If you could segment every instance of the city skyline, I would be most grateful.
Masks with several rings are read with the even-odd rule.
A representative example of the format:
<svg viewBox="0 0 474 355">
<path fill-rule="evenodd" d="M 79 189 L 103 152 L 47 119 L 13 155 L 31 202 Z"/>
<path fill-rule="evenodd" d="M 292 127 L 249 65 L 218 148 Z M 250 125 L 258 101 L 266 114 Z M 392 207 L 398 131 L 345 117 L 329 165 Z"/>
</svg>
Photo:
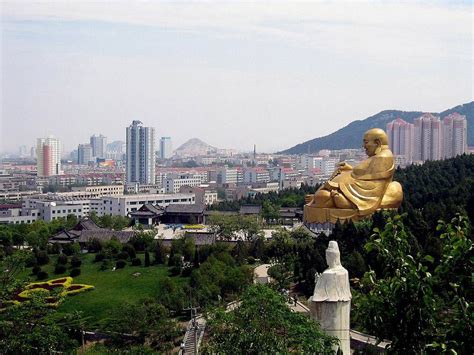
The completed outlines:
<svg viewBox="0 0 474 355">
<path fill-rule="evenodd" d="M 65 143 L 65 150 L 72 150 L 94 131 L 104 132 L 110 141 L 124 140 L 122 129 L 132 120 L 140 120 L 157 129 L 156 136 L 171 136 L 177 147 L 192 137 L 199 137 L 213 146 L 250 150 L 257 141 L 260 151 L 277 151 L 309 139 L 327 134 L 353 121 L 389 108 L 434 112 L 472 100 L 472 49 L 471 8 L 468 3 L 364 4 L 325 3 L 292 5 L 288 3 L 265 4 L 145 4 L 130 6 L 117 3 L 108 5 L 106 10 L 98 3 L 78 4 L 54 3 L 2 2 L 2 133 L 0 150 L 17 151 L 19 145 L 31 146 L 37 136 L 55 135 Z M 283 129 L 294 124 L 295 129 Z"/>
</svg>

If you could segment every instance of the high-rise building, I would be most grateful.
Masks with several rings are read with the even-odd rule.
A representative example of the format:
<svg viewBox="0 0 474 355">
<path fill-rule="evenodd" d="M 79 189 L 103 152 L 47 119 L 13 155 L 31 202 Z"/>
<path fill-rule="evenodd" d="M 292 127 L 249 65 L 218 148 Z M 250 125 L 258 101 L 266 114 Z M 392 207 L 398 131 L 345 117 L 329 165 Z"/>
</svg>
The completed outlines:
<svg viewBox="0 0 474 355">
<path fill-rule="evenodd" d="M 403 162 L 406 164 L 410 163 L 413 159 L 414 149 L 414 125 L 405 121 L 400 118 L 398 118 L 387 124 L 387 134 L 389 142 L 389 146 L 394 155 L 401 157 Z"/>
<path fill-rule="evenodd" d="M 49 137 L 47 138 L 37 138 L 37 146 L 36 150 L 37 154 L 37 176 L 46 176 L 61 175 L 61 148 L 59 139 Z"/>
<path fill-rule="evenodd" d="M 172 144 L 171 137 L 161 137 L 160 142 L 160 158 L 163 159 L 167 159 L 171 158 L 172 154 Z"/>
<path fill-rule="evenodd" d="M 467 122 L 466 117 L 457 113 L 452 113 L 444 118 L 442 123 L 443 131 L 443 158 L 450 158 L 465 153 L 467 150 Z"/>
<path fill-rule="evenodd" d="M 106 153 L 107 139 L 105 136 L 101 135 L 98 136 L 94 135 L 90 137 L 90 145 L 92 148 L 92 156 L 95 158 L 104 158 L 106 157 Z"/>
<path fill-rule="evenodd" d="M 414 120 L 414 140 L 415 144 L 414 155 L 414 159 L 419 161 L 434 160 L 438 160 L 442 158 L 442 132 L 440 118 L 428 113 L 426 113 Z"/>
<path fill-rule="evenodd" d="M 130 126 L 126 128 L 126 160 L 126 171 L 127 183 L 155 184 L 155 132 L 153 127 L 144 127 L 142 121 L 134 120 Z"/>
<path fill-rule="evenodd" d="M 78 164 L 81 165 L 86 165 L 91 161 L 93 161 L 93 153 L 92 146 L 89 144 L 79 144 L 78 149 L 77 155 L 78 157 Z"/>
</svg>

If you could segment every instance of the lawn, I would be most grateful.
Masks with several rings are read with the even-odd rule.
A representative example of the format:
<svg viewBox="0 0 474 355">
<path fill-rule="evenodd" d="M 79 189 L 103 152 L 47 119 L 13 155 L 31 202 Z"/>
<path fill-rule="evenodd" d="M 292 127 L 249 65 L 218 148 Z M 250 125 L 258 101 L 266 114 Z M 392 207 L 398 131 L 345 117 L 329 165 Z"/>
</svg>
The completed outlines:
<svg viewBox="0 0 474 355">
<path fill-rule="evenodd" d="M 87 284 L 95 286 L 94 290 L 89 291 L 72 296 L 66 297 L 65 301 L 59 306 L 58 313 L 67 313 L 75 310 L 82 311 L 85 317 L 90 317 L 89 325 L 93 327 L 98 327 L 103 320 L 108 317 L 111 311 L 120 309 L 121 305 L 126 302 L 133 303 L 147 297 L 153 297 L 159 294 L 161 281 L 168 276 L 168 267 L 163 265 L 146 267 L 142 266 L 131 266 L 130 261 L 124 269 L 100 271 L 101 262 L 93 263 L 95 254 L 86 254 L 81 256 L 82 261 L 81 270 L 81 275 L 74 278 L 73 283 Z M 58 278 L 62 276 L 69 276 L 69 270 L 64 274 L 54 274 L 53 272 L 56 259 L 51 256 L 49 264 L 41 268 L 49 274 L 48 279 Z M 180 283 L 188 282 L 186 278 L 175 277 L 172 279 Z M 30 268 L 21 276 L 26 277 L 32 269 Z M 142 261 L 143 265 L 143 255 L 137 255 Z M 141 273 L 137 276 L 134 276 L 135 273 Z M 31 281 L 36 280 L 30 276 Z"/>
</svg>

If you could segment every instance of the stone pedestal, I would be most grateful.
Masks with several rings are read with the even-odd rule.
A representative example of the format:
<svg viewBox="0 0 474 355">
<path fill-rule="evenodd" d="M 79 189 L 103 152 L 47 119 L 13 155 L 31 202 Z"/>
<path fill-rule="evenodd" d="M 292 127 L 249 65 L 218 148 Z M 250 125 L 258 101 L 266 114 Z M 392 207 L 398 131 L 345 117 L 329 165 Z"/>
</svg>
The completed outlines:
<svg viewBox="0 0 474 355">
<path fill-rule="evenodd" d="M 318 321 L 322 329 L 326 334 L 339 338 L 339 346 L 334 347 L 335 352 L 339 348 L 344 355 L 350 355 L 350 316 L 351 296 L 348 273 L 346 269 L 341 266 L 340 259 L 340 255 L 338 245 L 336 241 L 330 241 L 328 249 L 326 251 L 326 260 L 329 266 L 321 275 L 317 274 L 315 278 L 316 282 L 315 288 L 313 296 L 309 300 L 309 306 L 312 318 Z"/>
<path fill-rule="evenodd" d="M 335 352 L 339 347 L 344 355 L 350 354 L 350 313 L 351 301 L 334 302 L 319 302 L 313 301 L 311 296 L 309 306 L 311 314 L 311 317 L 319 322 L 322 330 L 329 335 L 338 338 L 340 342 L 339 346 L 334 347 Z"/>
</svg>

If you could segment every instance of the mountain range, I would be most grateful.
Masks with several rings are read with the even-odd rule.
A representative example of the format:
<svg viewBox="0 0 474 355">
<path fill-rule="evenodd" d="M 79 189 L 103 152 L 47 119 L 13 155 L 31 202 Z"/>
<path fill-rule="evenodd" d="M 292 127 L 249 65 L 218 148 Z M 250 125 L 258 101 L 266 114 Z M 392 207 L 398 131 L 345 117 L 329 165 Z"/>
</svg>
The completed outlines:
<svg viewBox="0 0 474 355">
<path fill-rule="evenodd" d="M 212 153 L 216 153 L 218 149 L 208 144 L 197 138 L 192 138 L 187 141 L 176 149 L 174 152 L 175 155 L 182 157 L 192 157 L 206 155 Z"/>
<path fill-rule="evenodd" d="M 422 115 L 425 112 L 417 111 L 384 110 L 377 114 L 362 120 L 354 121 L 344 127 L 329 135 L 313 139 L 299 144 L 279 153 L 288 154 L 295 154 L 316 153 L 323 149 L 340 149 L 357 148 L 361 147 L 363 134 L 368 130 L 372 128 L 381 128 L 385 130 L 388 123 L 396 118 L 401 118 L 408 122 L 413 123 L 414 119 Z M 439 113 L 431 113 L 440 116 L 441 119 L 454 112 L 465 115 L 467 120 L 467 140 L 469 146 L 474 146 L 474 100 L 472 102 L 460 105 L 449 109 Z"/>
</svg>

